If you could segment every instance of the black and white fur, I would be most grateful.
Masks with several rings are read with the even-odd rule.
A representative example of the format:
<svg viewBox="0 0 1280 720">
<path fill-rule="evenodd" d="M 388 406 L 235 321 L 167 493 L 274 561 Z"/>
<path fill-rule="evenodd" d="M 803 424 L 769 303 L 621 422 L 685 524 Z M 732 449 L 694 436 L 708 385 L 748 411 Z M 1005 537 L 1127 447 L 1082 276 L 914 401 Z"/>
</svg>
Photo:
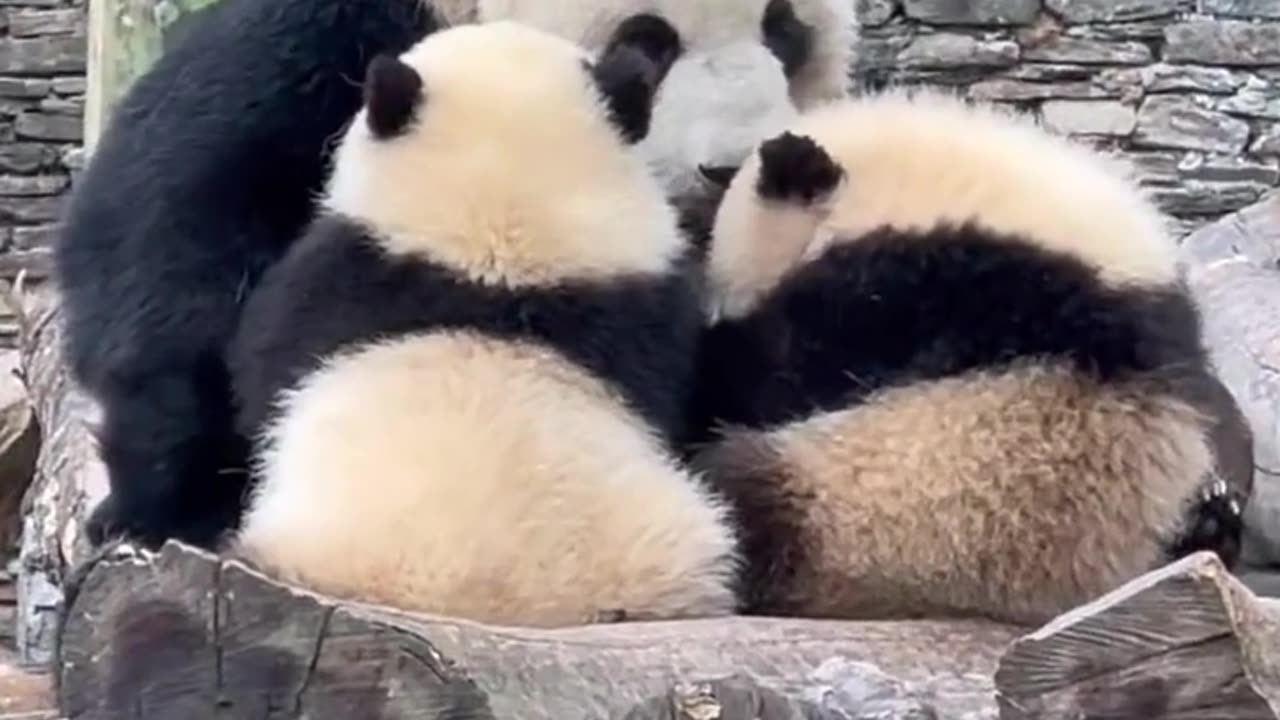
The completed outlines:
<svg viewBox="0 0 1280 720">
<path fill-rule="evenodd" d="M 246 488 L 247 440 L 235 431 L 224 354 L 245 302 L 265 269 L 278 260 L 311 219 L 331 161 L 331 145 L 360 106 L 359 82 L 370 59 L 380 52 L 396 54 L 444 24 L 503 19 L 526 22 L 597 50 L 657 22 L 672 26 L 681 38 L 670 80 L 664 84 L 641 150 L 672 195 L 683 199 L 696 190 L 697 165 L 739 161 L 767 128 L 788 114 L 793 102 L 803 107 L 842 94 L 852 45 L 852 5 L 845 0 L 263 0 L 221 0 L 198 13 L 118 103 L 77 185 L 54 251 L 55 276 L 63 292 L 68 355 L 72 373 L 103 407 L 100 447 L 110 479 L 111 495 L 95 510 L 88 527 L 92 542 L 117 533 L 153 546 L 171 537 L 211 548 L 238 521 Z M 688 203 L 692 227 L 701 227 L 697 195 Z"/>
<path fill-rule="evenodd" d="M 748 612 L 857 617 L 973 614 L 1026 623 L 1042 622 L 1190 549 L 1217 549 L 1232 564 L 1238 551 L 1240 499 L 1223 495 L 1224 483 L 1201 503 L 1200 494 L 1221 467 L 1240 475 L 1252 461 L 1215 455 L 1229 445 L 1210 436 L 1235 406 L 1208 370 L 1196 308 L 1180 280 L 1162 217 L 1117 164 L 1015 116 L 941 94 L 896 92 L 817 109 L 762 146 L 731 180 L 715 224 L 708 259 L 714 321 L 704 348 L 697 414 L 714 435 L 693 461 L 736 504 L 748 567 L 743 589 Z"/>
<path fill-rule="evenodd" d="M 321 220 L 266 277 L 248 308 L 231 363 L 249 427 L 261 427 L 260 478 L 232 551 L 278 577 L 342 597 L 495 623 L 546 626 L 600 619 L 721 615 L 734 610 L 735 546 L 726 508 L 681 467 L 666 438 L 679 431 L 701 319 L 699 287 L 673 210 L 633 144 L 645 135 L 654 92 L 676 38 L 659 25 L 613 46 L 594 63 L 576 45 L 529 27 L 506 22 L 454 28 L 431 36 L 399 59 L 375 60 L 366 79 L 367 103 L 339 146 Z"/>
</svg>

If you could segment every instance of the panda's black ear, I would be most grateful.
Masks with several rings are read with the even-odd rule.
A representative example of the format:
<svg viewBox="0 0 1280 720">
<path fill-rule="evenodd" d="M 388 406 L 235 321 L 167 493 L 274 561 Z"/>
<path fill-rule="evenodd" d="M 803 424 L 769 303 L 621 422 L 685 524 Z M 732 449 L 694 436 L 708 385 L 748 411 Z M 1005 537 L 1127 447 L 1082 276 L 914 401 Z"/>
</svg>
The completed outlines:
<svg viewBox="0 0 1280 720">
<path fill-rule="evenodd" d="M 679 36 L 673 27 L 660 17 L 650 14 L 639 14 L 630 17 L 619 25 L 592 69 L 593 77 L 609 108 L 613 122 L 627 141 L 633 143 L 640 141 L 647 135 L 657 89 L 682 50 Z"/>
<path fill-rule="evenodd" d="M 366 111 L 366 122 L 372 134 L 379 139 L 389 139 L 400 135 L 414 118 L 425 97 L 422 79 L 414 69 L 394 56 L 384 54 L 374 58 L 368 66 L 363 86 L 363 98 Z"/>
</svg>

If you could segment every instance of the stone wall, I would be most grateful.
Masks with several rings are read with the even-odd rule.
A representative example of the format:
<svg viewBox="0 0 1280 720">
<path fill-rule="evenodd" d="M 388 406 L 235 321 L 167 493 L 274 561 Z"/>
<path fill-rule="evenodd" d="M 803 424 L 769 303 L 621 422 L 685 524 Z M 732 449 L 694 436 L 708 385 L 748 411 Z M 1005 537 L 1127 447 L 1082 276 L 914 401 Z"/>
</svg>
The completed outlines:
<svg viewBox="0 0 1280 720">
<path fill-rule="evenodd" d="M 85 84 L 86 49 L 84 0 L 0 0 L 0 278 L 8 280 L 25 268 L 35 280 L 48 273 L 48 243 L 69 187 L 67 156 L 81 140 Z M 0 305 L 0 345 L 12 345 L 16 329 L 7 309 Z"/>
<path fill-rule="evenodd" d="M 921 84 L 954 86 L 974 98 L 1010 104 L 1037 113 L 1048 127 L 1125 153 L 1136 161 L 1143 180 L 1183 233 L 1254 201 L 1280 181 L 1280 0 L 857 0 L 863 27 L 859 59 L 853 75 L 862 88 Z"/>
<path fill-rule="evenodd" d="M 1015 105 L 1038 113 L 1049 127 L 1128 153 L 1137 161 L 1144 181 L 1184 232 L 1254 201 L 1269 187 L 1280 184 L 1280 0 L 848 0 L 857 3 L 863 27 L 854 78 L 860 87 L 921 83 L 959 87 L 973 97 Z M 48 273 L 47 244 L 68 188 L 68 167 L 77 162 L 76 144 L 81 140 L 86 46 L 84 0 L 0 0 L 0 278 L 8 279 L 24 268 L 36 279 Z M 0 346 L 12 343 L 13 321 L 0 304 Z"/>
</svg>

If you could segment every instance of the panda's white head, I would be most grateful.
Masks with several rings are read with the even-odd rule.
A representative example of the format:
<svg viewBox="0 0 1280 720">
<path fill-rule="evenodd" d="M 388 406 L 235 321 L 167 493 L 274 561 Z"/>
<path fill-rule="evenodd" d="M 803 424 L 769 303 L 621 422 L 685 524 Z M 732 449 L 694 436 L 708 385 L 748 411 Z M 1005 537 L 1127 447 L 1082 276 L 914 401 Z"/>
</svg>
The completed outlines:
<svg viewBox="0 0 1280 720">
<path fill-rule="evenodd" d="M 1107 282 L 1154 284 L 1172 283 L 1176 274 L 1174 247 L 1160 212 L 1144 193 L 1123 161 L 1049 131 L 1027 116 L 942 91 L 919 89 L 891 91 L 823 105 L 803 114 L 783 132 L 763 141 L 739 168 L 726 168 L 709 178 L 727 186 L 712 229 L 708 259 L 709 299 L 713 318 L 743 316 L 792 269 L 821 255 L 832 243 L 850 243 L 881 227 L 922 234 L 940 225 L 973 222 L 988 230 L 1083 260 Z"/>
<path fill-rule="evenodd" d="M 596 58 L 573 43 L 531 27 L 509 22 L 458 26 L 429 36 L 398 58 L 382 56 L 370 63 L 364 85 L 365 103 L 338 146 L 325 202 L 328 209 L 367 225 L 388 253 L 422 257 L 445 265 L 478 282 L 517 285 L 552 284 L 566 279 L 668 271 L 684 249 L 671 205 L 634 146 L 647 132 L 653 98 L 665 66 L 673 58 L 676 39 L 661 26 L 635 29 Z"/>
<path fill-rule="evenodd" d="M 775 133 L 790 120 L 796 107 L 803 109 L 846 95 L 856 32 L 854 0 L 433 0 L 432 4 L 451 22 L 514 20 L 560 35 L 597 53 L 612 44 L 626 24 L 655 19 L 670 26 L 681 42 L 677 56 L 658 92 L 651 131 L 639 147 L 670 194 L 677 197 L 702 190 L 698 166 L 738 165 L 760 139 Z"/>
</svg>

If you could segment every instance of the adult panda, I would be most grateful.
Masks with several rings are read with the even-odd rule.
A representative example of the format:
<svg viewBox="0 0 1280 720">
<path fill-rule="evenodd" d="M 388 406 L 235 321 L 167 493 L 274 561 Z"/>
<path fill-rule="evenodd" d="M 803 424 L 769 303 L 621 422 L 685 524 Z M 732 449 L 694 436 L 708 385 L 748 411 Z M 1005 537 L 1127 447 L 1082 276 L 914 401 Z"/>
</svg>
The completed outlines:
<svg viewBox="0 0 1280 720">
<path fill-rule="evenodd" d="M 848 0 L 233 0 L 217 0 L 175 38 L 175 42 L 131 87 L 116 107 L 73 193 L 54 252 L 55 277 L 63 293 L 69 369 L 104 411 L 98 440 L 112 489 L 87 524 L 92 542 L 119 533 L 151 546 L 171 537 L 209 547 L 238 521 L 246 488 L 246 439 L 234 428 L 225 347 L 262 272 L 278 260 L 311 219 L 329 167 L 331 146 L 360 105 L 359 81 L 370 58 L 381 52 L 396 54 L 445 24 L 500 19 L 523 21 L 598 50 L 673 31 L 680 39 L 641 151 L 682 206 L 702 209 L 707 203 L 683 201 L 697 186 L 697 165 L 740 161 L 768 125 L 785 117 L 793 102 L 803 107 L 843 93 L 854 24 Z"/>
<path fill-rule="evenodd" d="M 1019 117 L 936 92 L 896 92 L 830 105 L 802 116 L 788 131 L 766 141 L 730 180 L 715 223 L 708 258 L 712 322 L 703 348 L 696 414 L 713 431 L 692 461 L 734 503 L 744 535 L 746 611 L 845 617 L 976 615 L 1037 624 L 1159 565 L 1172 555 L 1212 547 L 1233 564 L 1240 534 L 1239 500 L 1224 492 L 1228 483 L 1204 483 L 1220 466 L 1240 475 L 1252 469 L 1215 454 L 1216 421 L 1239 420 L 1208 369 L 1196 308 L 1180 280 L 1162 218 L 1117 163 Z"/>
<path fill-rule="evenodd" d="M 263 277 L 233 344 L 231 369 L 250 424 L 263 427 L 258 483 L 231 551 L 273 575 L 337 596 L 503 624 L 564 625 L 617 616 L 662 618 L 729 614 L 734 608 L 735 538 L 724 506 L 681 467 L 662 434 L 681 419 L 701 323 L 700 284 L 664 192 L 633 145 L 644 136 L 656 83 L 676 36 L 610 48 L 595 62 L 576 45 L 530 26 L 501 22 L 441 30 L 399 58 L 374 60 L 367 73 L 365 106 L 340 143 L 321 215 L 312 229 Z"/>
</svg>

